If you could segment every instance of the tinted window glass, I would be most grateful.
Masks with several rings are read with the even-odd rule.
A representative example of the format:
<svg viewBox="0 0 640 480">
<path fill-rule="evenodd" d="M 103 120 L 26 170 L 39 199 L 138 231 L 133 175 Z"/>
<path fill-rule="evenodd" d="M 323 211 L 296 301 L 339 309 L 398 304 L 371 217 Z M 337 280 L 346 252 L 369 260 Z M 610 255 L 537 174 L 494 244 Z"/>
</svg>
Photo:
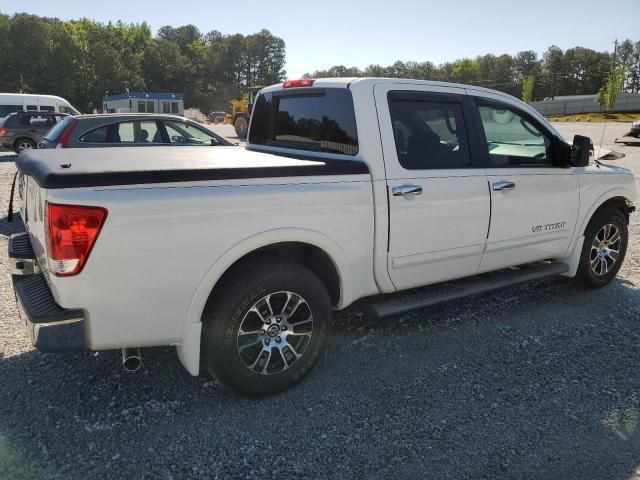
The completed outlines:
<svg viewBox="0 0 640 480">
<path fill-rule="evenodd" d="M 171 105 L 171 113 L 176 114 L 178 113 L 178 102 L 172 102 Z"/>
<path fill-rule="evenodd" d="M 19 111 L 23 109 L 23 105 L 0 105 L 0 117 L 4 117 L 12 113 L 18 112 Z"/>
<path fill-rule="evenodd" d="M 76 115 L 80 113 L 78 112 L 72 108 L 67 106 L 60 106 L 59 108 L 59 112 L 64 113 L 65 113 L 72 115 Z"/>
<path fill-rule="evenodd" d="M 215 144 L 219 143 L 212 134 L 206 132 L 194 126 L 187 123 L 180 122 L 164 121 L 168 136 L 171 144 L 200 145 L 204 145 L 211 146 L 213 140 Z"/>
<path fill-rule="evenodd" d="M 171 103 L 169 102 L 163 102 L 163 113 L 167 114 L 171 113 Z"/>
<path fill-rule="evenodd" d="M 51 125 L 49 116 L 43 116 L 37 115 L 39 116 L 31 116 L 30 121 L 31 126 L 38 128 L 42 128 Z"/>
<path fill-rule="evenodd" d="M 389 103 L 398 159 L 401 165 L 407 169 L 452 168 L 457 168 L 471 165 L 466 129 L 461 104 L 415 99 L 408 100 L 391 98 Z"/>
<path fill-rule="evenodd" d="M 134 143 L 138 144 L 155 143 L 162 143 L 162 140 L 160 132 L 155 121 L 151 120 L 152 121 L 138 121 L 124 122 L 117 124 L 113 142 L 116 143 Z"/>
<path fill-rule="evenodd" d="M 55 108 L 52 106 L 40 106 L 40 110 L 43 111 L 55 111 Z"/>
<path fill-rule="evenodd" d="M 37 106 L 35 105 L 27 105 L 26 110 L 38 110 Z"/>
<path fill-rule="evenodd" d="M 32 118 L 32 115 L 19 114 L 16 118 L 17 118 L 17 124 L 24 127 L 30 127 Z"/>
<path fill-rule="evenodd" d="M 308 94 L 286 95 L 275 96 L 271 94 L 260 95 L 254 108 L 250 136 L 250 143 L 289 148 L 355 155 L 358 151 L 357 132 L 351 92 L 345 89 L 326 89 L 322 90 L 310 90 Z"/>
<path fill-rule="evenodd" d="M 46 134 L 45 138 L 52 142 L 56 142 L 62 133 L 65 129 L 72 121 L 72 119 L 66 116 L 62 121 L 58 123 Z"/>
<path fill-rule="evenodd" d="M 517 112 L 498 105 L 480 105 L 479 110 L 486 138 L 491 166 L 549 166 L 553 163 L 550 149 L 551 141 L 540 129 L 533 125 Z"/>
<path fill-rule="evenodd" d="M 108 136 L 109 126 L 104 126 L 93 130 L 81 136 L 79 140 L 82 142 L 97 143 L 104 143 L 108 142 Z"/>
</svg>

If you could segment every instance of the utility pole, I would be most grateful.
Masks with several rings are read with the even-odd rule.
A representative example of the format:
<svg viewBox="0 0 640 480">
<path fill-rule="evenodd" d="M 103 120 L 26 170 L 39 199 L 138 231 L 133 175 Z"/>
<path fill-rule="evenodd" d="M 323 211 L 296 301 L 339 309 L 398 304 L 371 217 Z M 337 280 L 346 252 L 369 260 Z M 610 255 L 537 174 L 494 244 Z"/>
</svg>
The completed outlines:
<svg viewBox="0 0 640 480">
<path fill-rule="evenodd" d="M 613 63 L 613 67 L 615 70 L 616 66 L 616 62 L 617 50 L 618 42 L 617 37 L 614 42 L 614 46 Z"/>
</svg>

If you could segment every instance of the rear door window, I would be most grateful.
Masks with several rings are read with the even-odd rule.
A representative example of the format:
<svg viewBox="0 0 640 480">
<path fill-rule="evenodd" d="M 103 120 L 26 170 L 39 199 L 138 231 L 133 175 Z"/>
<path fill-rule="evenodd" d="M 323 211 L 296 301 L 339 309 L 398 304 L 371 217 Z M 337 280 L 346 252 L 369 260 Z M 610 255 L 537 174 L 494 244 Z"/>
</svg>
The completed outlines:
<svg viewBox="0 0 640 480">
<path fill-rule="evenodd" d="M 19 111 L 23 109 L 23 105 L 0 105 L 0 118 Z"/>
<path fill-rule="evenodd" d="M 406 96 L 390 94 L 389 105 L 399 163 L 406 169 L 460 168 L 471 165 L 467 132 L 461 101 L 447 100 L 447 95 L 414 95 Z"/>
<path fill-rule="evenodd" d="M 316 89 L 301 93 L 290 94 L 285 91 L 260 95 L 254 108 L 250 133 L 250 143 L 260 145 L 352 155 L 358 154 L 358 140 L 352 96 L 348 89 L 330 89 Z"/>
<path fill-rule="evenodd" d="M 34 115 L 30 117 L 30 127 L 40 130 L 48 130 L 51 126 L 51 121 L 50 116 L 46 115 Z"/>
<path fill-rule="evenodd" d="M 136 121 L 124 122 L 117 124 L 114 134 L 113 143 L 126 144 L 140 144 L 163 143 L 161 133 L 155 120 L 146 120 L 144 121 Z"/>
</svg>

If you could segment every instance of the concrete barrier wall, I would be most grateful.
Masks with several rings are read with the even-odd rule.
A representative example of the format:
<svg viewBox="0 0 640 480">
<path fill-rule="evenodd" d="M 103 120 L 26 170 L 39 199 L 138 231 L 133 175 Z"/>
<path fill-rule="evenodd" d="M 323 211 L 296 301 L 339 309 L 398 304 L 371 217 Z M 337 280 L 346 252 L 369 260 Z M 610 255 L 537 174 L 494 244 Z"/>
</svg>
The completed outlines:
<svg viewBox="0 0 640 480">
<path fill-rule="evenodd" d="M 557 99 L 539 102 L 532 102 L 531 106 L 537 110 L 543 115 L 565 115 L 587 113 L 605 112 L 605 109 L 595 102 L 596 95 L 590 96 L 579 96 L 575 98 L 570 98 Z M 640 112 L 640 94 L 622 93 L 618 98 L 612 111 L 623 112 L 631 111 Z"/>
</svg>

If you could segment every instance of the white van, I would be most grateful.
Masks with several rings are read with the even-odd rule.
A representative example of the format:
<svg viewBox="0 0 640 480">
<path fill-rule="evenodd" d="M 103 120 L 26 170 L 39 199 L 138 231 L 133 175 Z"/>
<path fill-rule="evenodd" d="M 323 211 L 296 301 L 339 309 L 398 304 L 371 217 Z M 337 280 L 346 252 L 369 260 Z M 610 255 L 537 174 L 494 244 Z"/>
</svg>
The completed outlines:
<svg viewBox="0 0 640 480">
<path fill-rule="evenodd" d="M 0 93 L 0 120 L 12 113 L 22 110 L 30 110 L 49 111 L 74 115 L 78 115 L 79 111 L 75 108 L 65 99 L 57 96 L 49 95 L 26 94 L 10 93 Z"/>
</svg>

